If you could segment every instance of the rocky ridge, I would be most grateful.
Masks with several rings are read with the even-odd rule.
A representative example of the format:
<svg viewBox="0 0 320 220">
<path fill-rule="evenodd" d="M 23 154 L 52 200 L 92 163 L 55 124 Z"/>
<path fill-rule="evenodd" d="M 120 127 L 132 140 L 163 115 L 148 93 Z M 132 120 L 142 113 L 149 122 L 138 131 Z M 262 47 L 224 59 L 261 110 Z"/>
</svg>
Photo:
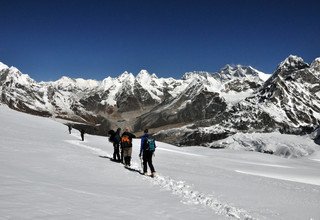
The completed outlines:
<svg viewBox="0 0 320 220">
<path fill-rule="evenodd" d="M 320 119 L 320 87 L 319 83 L 320 67 L 319 57 L 310 65 L 304 62 L 302 58 L 295 56 L 290 56 L 281 62 L 272 76 L 263 73 L 251 67 L 227 65 L 216 73 L 202 72 L 188 72 L 179 80 L 171 78 L 159 78 L 143 69 L 135 77 L 132 73 L 126 72 L 115 78 L 109 77 L 101 81 L 78 79 L 73 79 L 65 77 L 53 82 L 36 82 L 27 75 L 22 73 L 16 68 L 0 63 L 0 86 L 1 102 L 17 110 L 48 117 L 61 118 L 95 126 L 95 133 L 105 134 L 108 129 L 120 126 L 131 126 L 135 132 L 148 128 L 156 132 L 157 139 L 180 145 L 202 145 L 209 146 L 215 140 L 222 139 L 238 132 L 270 132 L 276 130 L 287 133 L 301 134 L 315 127 Z"/>
</svg>

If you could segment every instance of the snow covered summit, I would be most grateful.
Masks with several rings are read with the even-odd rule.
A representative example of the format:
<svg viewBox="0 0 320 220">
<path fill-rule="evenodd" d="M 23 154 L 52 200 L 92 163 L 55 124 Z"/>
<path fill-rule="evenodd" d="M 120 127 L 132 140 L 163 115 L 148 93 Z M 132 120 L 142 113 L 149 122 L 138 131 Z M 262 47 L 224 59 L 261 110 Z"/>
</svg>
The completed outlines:
<svg viewBox="0 0 320 220">
<path fill-rule="evenodd" d="M 10 68 L 8 66 L 1 62 L 0 63 L 0 71 L 4 69 Z"/>
<path fill-rule="evenodd" d="M 307 63 L 306 64 L 302 58 L 295 55 L 290 55 L 290 56 L 280 63 L 278 67 L 279 70 L 295 70 L 305 68 L 309 66 Z"/>
</svg>

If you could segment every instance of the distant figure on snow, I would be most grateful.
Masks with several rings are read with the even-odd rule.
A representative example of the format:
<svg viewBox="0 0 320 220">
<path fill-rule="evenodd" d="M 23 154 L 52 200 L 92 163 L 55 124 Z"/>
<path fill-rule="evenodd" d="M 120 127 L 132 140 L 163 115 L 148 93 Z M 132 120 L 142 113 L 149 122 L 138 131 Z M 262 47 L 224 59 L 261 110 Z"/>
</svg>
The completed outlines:
<svg viewBox="0 0 320 220">
<path fill-rule="evenodd" d="M 82 141 L 84 141 L 84 138 L 85 130 L 83 129 L 80 130 L 81 136 Z"/>
<path fill-rule="evenodd" d="M 112 160 L 117 161 L 117 155 L 118 157 L 119 162 L 122 161 L 119 157 L 120 157 L 119 152 L 120 136 L 120 134 L 121 128 L 118 128 L 117 131 L 119 134 L 117 134 L 117 139 L 116 136 L 116 132 L 113 130 L 112 129 L 108 131 L 109 136 L 110 134 L 109 141 L 110 142 L 113 144 L 114 150 L 113 156 Z"/>
<path fill-rule="evenodd" d="M 113 144 L 114 150 L 113 156 L 113 160 L 119 162 L 121 161 L 120 156 L 120 150 L 119 152 L 120 144 L 120 136 L 121 128 L 118 128 L 116 132 L 110 136 L 110 140 Z"/>
<path fill-rule="evenodd" d="M 145 129 L 144 134 L 141 138 L 141 144 L 139 157 L 142 158 L 143 162 L 143 171 L 144 175 L 147 175 L 147 164 L 148 164 L 151 171 L 151 177 L 154 177 L 155 175 L 155 171 L 154 167 L 152 163 L 152 157 L 154 153 L 156 146 L 154 138 L 151 137 L 148 133 L 148 129 Z"/>
<path fill-rule="evenodd" d="M 121 146 L 123 153 L 123 157 L 125 166 L 129 166 L 131 165 L 132 147 L 132 139 L 136 137 L 135 135 L 129 132 L 129 128 L 127 127 L 121 137 Z"/>
<path fill-rule="evenodd" d="M 68 130 L 70 135 L 71 133 L 72 127 L 69 123 L 68 125 Z"/>
</svg>

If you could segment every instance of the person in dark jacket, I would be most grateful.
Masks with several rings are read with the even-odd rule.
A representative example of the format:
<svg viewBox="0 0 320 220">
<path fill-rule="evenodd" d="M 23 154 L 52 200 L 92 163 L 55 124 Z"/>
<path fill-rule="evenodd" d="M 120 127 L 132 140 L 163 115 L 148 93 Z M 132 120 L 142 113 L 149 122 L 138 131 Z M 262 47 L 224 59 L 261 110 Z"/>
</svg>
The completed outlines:
<svg viewBox="0 0 320 220">
<path fill-rule="evenodd" d="M 82 141 L 84 141 L 84 137 L 85 131 L 86 130 L 82 129 L 80 131 Z"/>
<path fill-rule="evenodd" d="M 142 158 L 143 162 L 143 171 L 144 175 L 147 175 L 147 164 L 148 164 L 151 171 L 151 176 L 154 177 L 155 175 L 155 170 L 152 162 L 152 158 L 154 151 L 156 147 L 155 142 L 153 138 L 149 136 L 148 131 L 148 129 L 145 129 L 144 134 L 141 138 L 141 144 L 139 157 Z M 154 146 L 149 146 L 152 145 Z"/>
<path fill-rule="evenodd" d="M 121 128 L 118 128 L 114 135 L 113 141 L 114 151 L 113 156 L 113 160 L 116 161 L 120 162 L 121 161 L 120 158 L 119 150 L 120 144 L 120 136 Z"/>
<path fill-rule="evenodd" d="M 132 139 L 137 137 L 135 135 L 129 132 L 129 128 L 126 128 L 124 133 L 122 134 L 121 139 L 121 148 L 123 152 L 123 157 L 125 166 L 129 166 L 131 165 L 132 147 Z"/>
</svg>

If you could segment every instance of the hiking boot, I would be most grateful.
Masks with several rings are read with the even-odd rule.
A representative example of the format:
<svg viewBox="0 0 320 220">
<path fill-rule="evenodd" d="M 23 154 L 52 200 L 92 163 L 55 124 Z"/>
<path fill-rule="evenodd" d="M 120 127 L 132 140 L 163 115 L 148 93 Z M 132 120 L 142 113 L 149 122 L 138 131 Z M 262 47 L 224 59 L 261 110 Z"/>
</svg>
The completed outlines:
<svg viewBox="0 0 320 220">
<path fill-rule="evenodd" d="M 156 173 L 154 172 L 152 172 L 151 175 L 151 177 L 155 177 Z"/>
</svg>

